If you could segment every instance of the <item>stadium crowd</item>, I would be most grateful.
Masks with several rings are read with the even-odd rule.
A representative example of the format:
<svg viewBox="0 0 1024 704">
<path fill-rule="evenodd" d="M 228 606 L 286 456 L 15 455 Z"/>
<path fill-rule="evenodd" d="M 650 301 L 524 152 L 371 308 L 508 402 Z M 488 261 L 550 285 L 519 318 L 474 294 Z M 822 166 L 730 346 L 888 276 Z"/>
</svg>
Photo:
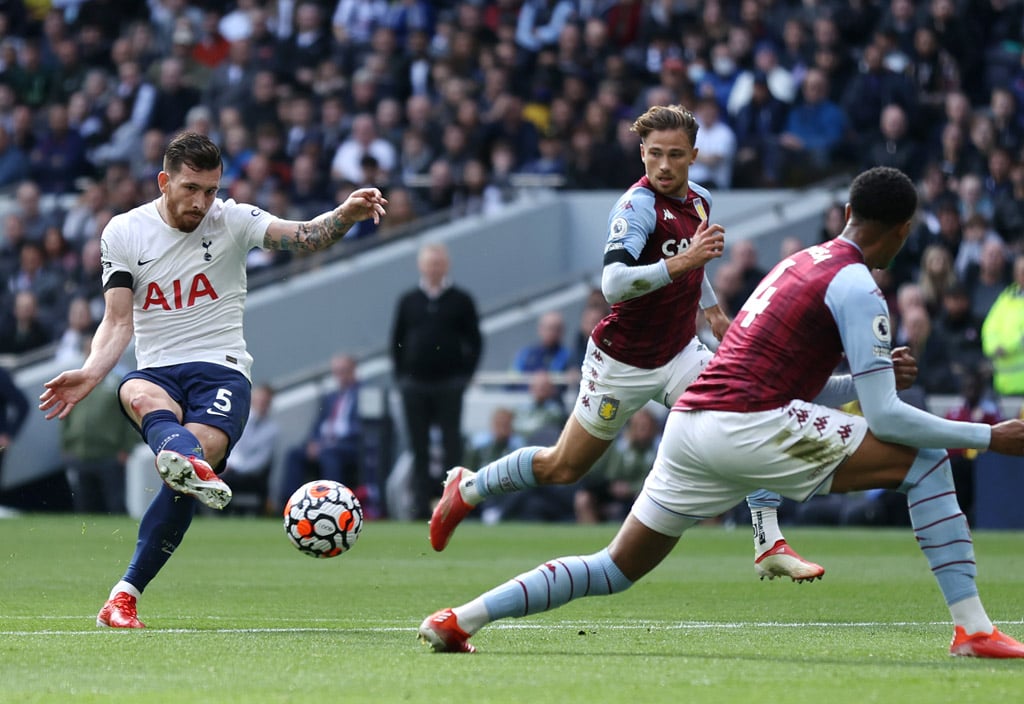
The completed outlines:
<svg viewBox="0 0 1024 704">
<path fill-rule="evenodd" d="M 210 135 L 224 150 L 222 194 L 298 220 L 323 212 L 362 184 L 382 188 L 391 205 L 379 228 L 363 223 L 348 236 L 380 239 L 421 216 L 487 212 L 516 197 L 519 188 L 625 189 L 641 174 L 636 138 L 627 128 L 649 105 L 679 103 L 693 109 L 701 124 L 692 179 L 711 189 L 797 187 L 878 164 L 901 168 L 920 186 L 921 208 L 916 229 L 893 268 L 876 274 L 892 310 L 895 343 L 914 348 L 925 394 L 958 394 L 975 369 L 993 377 L 997 394 L 1024 395 L 1024 130 L 1024 4 L 1010 0 L 736 0 L 446 0 L 205 0 L 40 0 L 0 5 L 0 355 L 51 349 L 73 356 L 102 315 L 99 236 L 109 218 L 155 196 L 161 155 L 170 137 L 185 127 Z M 833 237 L 843 225 L 841 204 L 823 214 L 822 237 Z M 251 271 L 281 265 L 282 257 L 253 251 Z M 748 291 L 742 285 L 720 296 L 738 305 Z M 728 272 L 749 282 L 752 265 Z"/>
</svg>

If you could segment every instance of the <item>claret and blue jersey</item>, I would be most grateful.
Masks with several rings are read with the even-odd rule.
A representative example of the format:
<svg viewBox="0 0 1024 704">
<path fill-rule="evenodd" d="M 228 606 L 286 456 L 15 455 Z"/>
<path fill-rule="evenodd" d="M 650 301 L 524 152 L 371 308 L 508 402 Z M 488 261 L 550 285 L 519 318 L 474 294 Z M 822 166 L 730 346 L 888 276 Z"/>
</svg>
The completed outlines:
<svg viewBox="0 0 1024 704">
<path fill-rule="evenodd" d="M 609 315 L 598 324 L 592 334 L 595 344 L 618 361 L 640 368 L 651 369 L 661 367 L 678 354 L 696 335 L 696 314 L 700 303 L 704 268 L 700 266 L 665 286 L 638 297 L 613 304 Z M 700 223 L 708 218 L 712 199 L 707 190 L 692 182 L 684 199 L 657 194 L 645 176 L 620 197 L 609 217 L 609 232 L 604 254 L 624 250 L 640 265 L 651 264 L 673 256 L 688 247 Z"/>
</svg>

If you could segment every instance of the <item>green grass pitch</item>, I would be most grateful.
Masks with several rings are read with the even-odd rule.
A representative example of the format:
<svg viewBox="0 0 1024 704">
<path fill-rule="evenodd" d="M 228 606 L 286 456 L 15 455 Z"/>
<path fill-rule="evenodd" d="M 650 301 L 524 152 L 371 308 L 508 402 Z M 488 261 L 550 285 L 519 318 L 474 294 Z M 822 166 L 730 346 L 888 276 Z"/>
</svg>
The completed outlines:
<svg viewBox="0 0 1024 704">
<path fill-rule="evenodd" d="M 1024 662 L 957 659 L 946 655 L 952 629 L 946 607 L 909 530 L 787 530 L 792 545 L 827 567 L 825 580 L 811 584 L 756 580 L 748 531 L 706 526 L 690 531 L 664 565 L 624 594 L 580 600 L 553 612 L 495 623 L 474 637 L 477 655 L 431 655 L 414 637 L 419 621 L 436 609 L 457 604 L 552 557 L 595 552 L 607 543 L 616 527 L 466 523 L 443 555 L 430 551 L 425 524 L 370 521 L 352 552 L 326 561 L 306 557 L 290 546 L 277 519 L 197 517 L 183 545 L 139 603 L 145 631 L 97 629 L 94 616 L 133 552 L 137 523 L 128 517 L 30 515 L 0 520 L 0 702 L 432 702 L 582 702 L 593 703 L 814 701 L 835 704 L 875 702 L 1014 702 L 1024 696 Z M 980 531 L 975 536 L 981 594 L 993 619 L 1012 635 L 1024 638 L 1024 534 Z"/>
</svg>

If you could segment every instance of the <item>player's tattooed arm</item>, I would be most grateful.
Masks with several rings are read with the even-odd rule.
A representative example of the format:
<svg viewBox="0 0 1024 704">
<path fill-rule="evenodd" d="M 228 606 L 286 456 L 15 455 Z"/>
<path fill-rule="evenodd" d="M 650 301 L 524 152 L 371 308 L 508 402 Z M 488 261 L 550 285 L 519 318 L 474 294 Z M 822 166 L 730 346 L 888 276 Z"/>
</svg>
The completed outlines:
<svg viewBox="0 0 1024 704">
<path fill-rule="evenodd" d="M 376 224 L 385 213 L 387 201 L 377 188 L 363 188 L 355 191 L 340 205 L 333 210 L 322 214 L 310 221 L 303 222 L 282 220 L 274 220 L 267 228 L 264 239 L 263 248 L 272 250 L 315 251 L 325 249 L 341 239 L 358 222 L 372 218 Z"/>
<path fill-rule="evenodd" d="M 268 249 L 275 249 L 297 251 L 316 251 L 326 248 L 341 239 L 351 228 L 354 222 L 343 222 L 339 209 L 325 213 L 310 221 L 304 222 L 287 222 L 291 227 L 290 232 L 283 233 L 278 237 L 273 237 L 270 228 L 265 236 L 264 247 Z"/>
</svg>

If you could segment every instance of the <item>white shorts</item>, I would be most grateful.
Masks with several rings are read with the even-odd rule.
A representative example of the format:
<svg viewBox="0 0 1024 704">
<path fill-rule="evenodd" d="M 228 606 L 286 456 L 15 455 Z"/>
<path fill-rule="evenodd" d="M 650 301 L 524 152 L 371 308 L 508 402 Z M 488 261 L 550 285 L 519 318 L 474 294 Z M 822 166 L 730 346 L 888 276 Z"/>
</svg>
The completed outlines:
<svg viewBox="0 0 1024 704">
<path fill-rule="evenodd" d="M 613 440 L 632 415 L 639 409 L 652 400 L 671 408 L 686 387 L 696 379 L 714 353 L 695 336 L 686 347 L 664 366 L 654 369 L 644 369 L 621 363 L 596 347 L 592 339 L 588 341 L 587 351 L 581 370 L 580 389 L 573 412 L 576 419 L 588 433 L 600 439 Z"/>
<path fill-rule="evenodd" d="M 754 489 L 766 489 L 798 501 L 829 492 L 835 469 L 859 447 L 869 429 L 865 418 L 804 401 L 793 401 L 784 407 L 763 412 L 687 411 L 670 413 L 654 465 L 632 510 L 633 514 L 646 526 L 664 535 L 677 536 L 697 521 L 717 516 L 733 507 Z"/>
</svg>

